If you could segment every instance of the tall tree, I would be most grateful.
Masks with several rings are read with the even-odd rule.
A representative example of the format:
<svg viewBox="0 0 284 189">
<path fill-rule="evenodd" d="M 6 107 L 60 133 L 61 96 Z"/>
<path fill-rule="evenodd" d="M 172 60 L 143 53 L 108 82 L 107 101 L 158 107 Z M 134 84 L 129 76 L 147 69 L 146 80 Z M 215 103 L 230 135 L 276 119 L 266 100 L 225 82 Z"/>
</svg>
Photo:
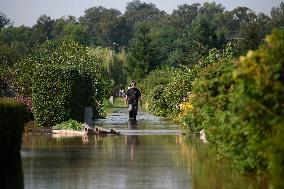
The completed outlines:
<svg viewBox="0 0 284 189">
<path fill-rule="evenodd" d="M 54 20 L 52 20 L 50 16 L 45 15 L 41 15 L 38 19 L 36 24 L 32 27 L 33 31 L 33 36 L 34 42 L 40 44 L 45 41 L 48 40 L 53 39 L 53 35 L 52 34 L 53 32 Z"/>
<path fill-rule="evenodd" d="M 53 37 L 56 37 L 64 34 L 64 27 L 68 24 L 74 24 L 78 21 L 76 21 L 76 17 L 72 16 L 68 16 L 66 19 L 66 17 L 62 17 L 60 18 L 55 20 L 54 23 L 52 34 Z"/>
<path fill-rule="evenodd" d="M 73 40 L 79 43 L 80 44 L 85 45 L 89 45 L 89 37 L 86 30 L 86 27 L 81 24 L 75 23 L 70 23 L 66 25 L 65 25 L 63 29 L 63 34 L 61 34 L 65 37 L 71 38 Z"/>
<path fill-rule="evenodd" d="M 128 42 L 133 36 L 135 31 L 134 30 L 136 26 L 135 25 L 139 24 L 142 22 L 154 22 L 158 20 L 163 16 L 167 14 L 163 11 L 160 11 L 155 5 L 151 3 L 147 4 L 148 3 L 142 3 L 142 2 L 138 0 L 134 0 L 130 2 L 128 2 L 126 8 L 125 13 L 122 17 L 122 18 L 124 22 L 124 26 L 128 29 L 124 31 L 127 33 L 122 33 L 122 34 L 127 41 L 124 43 L 128 44 Z"/>
<path fill-rule="evenodd" d="M 12 64 L 22 55 L 29 49 L 32 47 L 32 37 L 31 39 L 32 33 L 31 28 L 22 26 L 18 27 L 14 27 L 10 26 L 8 27 L 3 29 L 0 33 L 0 62 L 8 64 Z"/>
<path fill-rule="evenodd" d="M 152 41 L 150 34 L 150 29 L 148 25 L 144 23 L 139 25 L 134 37 L 131 41 L 130 46 L 127 52 L 127 68 L 128 74 L 132 79 L 139 80 L 143 79 L 150 71 L 154 69 L 158 66 L 156 61 L 157 49 L 153 46 Z"/>
<path fill-rule="evenodd" d="M 91 42 L 92 44 L 97 45 L 106 46 L 110 46 L 115 41 L 113 40 L 111 31 L 113 31 L 113 28 L 118 18 L 121 14 L 121 12 L 115 9 L 107 9 L 104 7 L 101 6 L 97 7 L 93 7 L 86 10 L 84 16 L 79 18 L 81 24 L 87 28 L 88 36 L 92 37 Z"/>
<path fill-rule="evenodd" d="M 191 25 L 192 21 L 195 19 L 198 14 L 199 10 L 201 7 L 202 6 L 198 3 L 196 3 L 191 5 L 185 4 L 178 6 L 178 9 L 176 9 L 173 11 L 172 18 L 172 22 L 175 27 L 184 27 L 190 25 Z"/>
<path fill-rule="evenodd" d="M 204 14 L 208 15 L 209 16 L 213 16 L 217 14 L 223 13 L 225 8 L 220 4 L 216 4 L 215 2 L 209 3 L 211 2 L 205 2 L 202 7 L 201 7 L 199 11 Z"/>
<path fill-rule="evenodd" d="M 284 26 L 284 2 L 281 2 L 279 6 L 280 7 L 273 7 L 270 14 L 271 14 L 272 21 L 272 25 L 273 27 L 282 28 L 283 30 Z"/>
</svg>

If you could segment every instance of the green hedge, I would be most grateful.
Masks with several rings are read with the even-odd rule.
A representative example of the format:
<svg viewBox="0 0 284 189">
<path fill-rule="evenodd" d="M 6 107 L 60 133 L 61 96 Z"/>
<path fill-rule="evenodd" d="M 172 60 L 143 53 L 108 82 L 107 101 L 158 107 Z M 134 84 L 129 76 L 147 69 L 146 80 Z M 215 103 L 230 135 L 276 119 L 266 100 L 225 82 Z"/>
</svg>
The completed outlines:
<svg viewBox="0 0 284 189">
<path fill-rule="evenodd" d="M 21 144 L 22 132 L 26 115 L 25 105 L 21 103 L 19 103 L 15 100 L 10 98 L 1 98 L 0 101 L 0 144 L 1 156 L 6 154 L 6 156 L 10 152 L 19 151 L 20 149 Z"/>
<path fill-rule="evenodd" d="M 92 92 L 92 97 L 91 101 L 95 118 L 103 115 L 102 103 L 104 98 L 108 97 L 111 86 L 111 82 L 108 77 L 108 75 L 103 72 L 102 61 L 92 53 L 90 48 L 80 45 L 74 41 L 59 38 L 51 41 L 47 41 L 20 59 L 13 67 L 13 77 L 11 84 L 17 95 L 32 98 L 32 86 L 37 84 L 32 84 L 35 80 L 35 72 L 39 72 L 36 67 L 51 65 L 61 68 L 62 67 L 73 67 L 72 69 L 76 70 L 83 76 L 82 80 L 86 80 L 87 83 L 92 83 L 91 91 L 87 86 L 88 91 Z M 84 89 L 82 81 L 77 91 L 74 89 L 72 94 L 76 93 L 80 94 L 82 89 Z M 54 75 L 50 74 L 48 80 L 52 80 L 53 76 Z M 38 115 L 40 114 L 44 114 L 44 112 L 40 113 L 36 110 Z M 65 91 L 70 89 L 61 89 Z M 72 107 L 71 112 L 75 110 Z M 38 76 L 41 73 L 37 73 Z M 46 78 L 42 78 L 44 81 Z M 46 111 L 44 108 L 42 111 Z"/>
<path fill-rule="evenodd" d="M 32 94 L 33 104 L 33 111 L 35 120 L 37 125 L 44 126 L 53 126 L 57 124 L 67 120 L 72 119 L 79 121 L 83 121 L 84 117 L 84 106 L 92 106 L 93 99 L 92 96 L 92 80 L 85 71 L 80 72 L 77 68 L 70 66 L 62 66 L 42 65 L 38 65 L 35 72 L 33 76 Z"/>
<path fill-rule="evenodd" d="M 227 136 L 225 132 L 227 127 L 226 123 L 228 118 L 227 112 L 230 95 L 229 94 L 230 87 L 233 83 L 232 78 L 232 73 L 234 64 L 235 63 L 231 60 L 224 59 L 217 62 L 210 64 L 199 73 L 198 79 L 193 82 L 193 87 L 192 91 L 194 95 L 191 100 L 192 105 L 194 108 L 189 111 L 187 115 L 183 118 L 183 122 L 190 130 L 194 132 L 198 132 L 202 129 L 208 129 L 215 139 L 212 139 L 212 143 L 216 143 L 216 149 L 217 148 L 224 148 L 224 146 L 217 144 L 219 142 L 224 140 L 223 135 Z M 211 139 L 211 135 L 208 135 L 209 141 Z"/>
<path fill-rule="evenodd" d="M 205 129 L 209 143 L 216 148 L 219 153 L 232 160 L 237 167 L 244 171 L 261 172 L 270 172 L 276 188 L 283 188 L 284 184 L 283 180 L 284 176 L 283 166 L 284 164 L 284 129 L 283 125 L 284 109 L 284 75 L 284 30 L 275 30 L 267 39 L 268 45 L 262 47 L 256 51 L 249 51 L 247 55 L 240 58 L 238 62 L 234 62 L 225 60 L 213 63 L 205 68 L 193 84 L 193 91 L 194 97 L 192 101 L 193 109 L 188 115 L 186 121 L 189 127 L 196 129 Z"/>
<path fill-rule="evenodd" d="M 166 68 L 158 69 L 153 71 L 144 79 L 142 87 L 144 97 L 143 97 L 146 102 L 146 106 L 147 110 L 148 110 L 156 115 L 161 116 L 172 118 L 176 117 L 179 111 L 177 107 L 188 95 L 191 90 L 191 84 L 195 77 L 197 73 L 198 68 L 197 66 L 191 69 L 183 67 L 179 68 Z"/>
</svg>

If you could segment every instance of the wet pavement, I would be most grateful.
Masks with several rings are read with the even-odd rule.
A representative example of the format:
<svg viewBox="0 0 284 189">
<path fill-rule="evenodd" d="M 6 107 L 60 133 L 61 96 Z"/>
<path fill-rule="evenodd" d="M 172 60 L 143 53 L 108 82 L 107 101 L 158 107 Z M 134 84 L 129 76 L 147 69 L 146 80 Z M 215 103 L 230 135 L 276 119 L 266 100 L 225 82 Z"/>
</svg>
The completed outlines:
<svg viewBox="0 0 284 189">
<path fill-rule="evenodd" d="M 113 113 L 109 115 L 106 119 L 99 119 L 94 121 L 93 126 L 99 126 L 108 129 L 114 129 L 124 135 L 181 135 L 185 133 L 181 130 L 179 125 L 177 125 L 170 121 L 165 119 L 166 118 L 157 117 L 153 115 L 146 112 L 140 111 L 139 111 L 137 116 L 137 120 L 129 120 L 128 115 L 127 108 L 114 108 Z"/>
</svg>

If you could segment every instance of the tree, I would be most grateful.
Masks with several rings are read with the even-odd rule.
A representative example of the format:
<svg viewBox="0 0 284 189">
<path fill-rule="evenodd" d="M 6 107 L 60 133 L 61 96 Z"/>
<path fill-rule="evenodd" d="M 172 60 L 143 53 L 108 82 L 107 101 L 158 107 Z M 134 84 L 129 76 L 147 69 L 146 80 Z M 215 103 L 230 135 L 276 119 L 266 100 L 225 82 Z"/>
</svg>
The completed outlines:
<svg viewBox="0 0 284 189">
<path fill-rule="evenodd" d="M 56 37 L 64 34 L 64 26 L 66 26 L 68 24 L 73 24 L 77 23 L 76 20 L 77 19 L 73 16 L 68 16 L 67 18 L 63 17 L 60 18 L 55 20 L 54 23 L 52 34 L 53 37 Z"/>
<path fill-rule="evenodd" d="M 80 44 L 84 45 L 88 45 L 89 43 L 89 37 L 86 30 L 86 27 L 81 24 L 71 23 L 69 23 L 63 27 L 63 36 L 68 37 L 77 42 Z"/>
<path fill-rule="evenodd" d="M 216 4 L 215 2 L 209 3 L 210 2 L 205 2 L 202 7 L 201 7 L 199 11 L 204 14 L 208 15 L 209 16 L 213 16 L 217 14 L 223 13 L 225 8 L 220 4 Z"/>
<path fill-rule="evenodd" d="M 157 49 L 157 56 L 156 54 L 157 59 L 156 59 L 159 63 L 159 65 L 167 65 L 176 66 L 176 62 L 174 61 L 171 62 L 169 59 L 172 52 L 176 50 L 175 41 L 178 35 L 178 31 L 174 27 L 163 24 L 162 26 L 158 26 L 155 28 L 150 28 L 155 31 L 151 31 L 152 40 L 152 44 L 156 47 L 160 47 L 158 48 Z"/>
<path fill-rule="evenodd" d="M 31 28 L 23 26 L 17 27 L 8 26 L 10 27 L 2 29 L 1 33 L 0 34 L 0 63 L 4 63 L 9 65 L 12 64 L 29 49 L 32 47 L 32 41 L 31 37 L 32 33 Z"/>
<path fill-rule="evenodd" d="M 106 46 L 110 46 L 115 41 L 112 37 L 111 31 L 113 31 L 113 28 L 118 18 L 121 14 L 121 12 L 115 9 L 107 9 L 101 6 L 97 7 L 93 7 L 86 10 L 84 16 L 79 18 L 81 24 L 87 28 L 87 32 L 90 37 L 92 36 L 91 40 L 91 44 L 96 45 Z"/>
<path fill-rule="evenodd" d="M 129 40 L 134 36 L 136 25 L 138 25 L 143 22 L 148 22 L 146 23 L 154 22 L 158 20 L 163 16 L 167 14 L 163 11 L 160 11 L 154 4 L 150 3 L 151 4 L 143 3 L 138 0 L 134 0 L 131 2 L 127 3 L 125 14 L 121 18 L 125 21 L 124 26 L 126 26 L 127 30 L 122 34 L 126 37 L 124 37 L 127 41 L 124 43 L 128 44 Z"/>
<path fill-rule="evenodd" d="M 250 23 L 255 21 L 257 17 L 255 13 L 255 12 L 250 9 L 246 7 L 238 7 L 236 8 L 232 11 L 234 18 L 235 23 L 237 26 L 238 29 L 242 23 Z"/>
<path fill-rule="evenodd" d="M 201 6 L 199 3 L 197 3 L 190 5 L 186 4 L 178 6 L 178 9 L 173 10 L 172 19 L 173 24 L 177 27 L 184 27 L 190 25 L 191 25 L 192 22 L 196 17 L 198 13 Z"/>
<path fill-rule="evenodd" d="M 0 12 L 0 32 L 2 29 L 3 28 L 11 23 L 10 19 L 6 17 L 6 15 L 5 14 Z"/>
<path fill-rule="evenodd" d="M 158 66 L 157 63 L 156 59 L 157 49 L 153 46 L 152 41 L 150 34 L 150 29 L 148 25 L 144 23 L 144 24 L 139 25 L 134 37 L 130 42 L 130 46 L 127 53 L 127 67 L 128 75 L 132 78 L 130 79 L 140 80 L 144 78 L 150 71 L 154 69 Z"/>
<path fill-rule="evenodd" d="M 36 24 L 32 27 L 33 31 L 33 39 L 35 43 L 40 44 L 45 41 L 53 39 L 53 34 L 54 20 L 50 19 L 52 18 L 46 15 L 41 15 L 38 19 Z"/>
<path fill-rule="evenodd" d="M 271 14 L 272 21 L 272 25 L 273 27 L 282 28 L 283 30 L 284 26 L 284 2 L 281 2 L 279 7 L 273 7 L 270 14 Z"/>
<path fill-rule="evenodd" d="M 134 0 L 131 2 L 127 3 L 126 10 L 124 15 L 127 19 L 128 22 L 132 23 L 133 26 L 135 22 L 139 22 L 143 21 L 152 20 L 158 17 L 162 14 L 165 14 L 165 12 L 161 11 L 157 8 L 155 7 L 157 6 L 151 3 L 150 4 L 144 3 L 138 0 Z"/>
</svg>

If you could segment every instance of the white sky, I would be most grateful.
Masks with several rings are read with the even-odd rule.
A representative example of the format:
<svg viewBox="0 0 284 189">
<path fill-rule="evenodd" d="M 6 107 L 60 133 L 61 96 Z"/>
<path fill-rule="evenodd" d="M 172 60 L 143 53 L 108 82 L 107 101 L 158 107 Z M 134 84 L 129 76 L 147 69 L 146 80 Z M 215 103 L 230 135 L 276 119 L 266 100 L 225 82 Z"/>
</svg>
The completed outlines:
<svg viewBox="0 0 284 189">
<path fill-rule="evenodd" d="M 84 11 L 90 7 L 99 6 L 103 6 L 107 8 L 114 8 L 124 12 L 126 5 L 126 3 L 132 0 L 0 0 L 0 12 L 4 13 L 4 14 L 14 22 L 14 26 L 24 25 L 31 26 L 35 24 L 38 17 L 41 15 L 45 14 L 52 17 L 53 19 L 62 17 L 70 15 L 78 17 L 84 15 Z M 278 7 L 283 0 L 215 0 L 215 2 L 223 5 L 227 10 L 231 10 L 239 6 L 245 6 L 251 9 L 257 13 L 262 12 L 270 16 L 270 11 L 272 7 Z M 178 5 L 187 4 L 191 4 L 199 2 L 201 4 L 207 1 L 212 3 L 212 0 L 140 0 L 141 2 L 152 3 L 156 5 L 158 9 L 171 13 L 173 9 L 176 9 Z"/>
</svg>

